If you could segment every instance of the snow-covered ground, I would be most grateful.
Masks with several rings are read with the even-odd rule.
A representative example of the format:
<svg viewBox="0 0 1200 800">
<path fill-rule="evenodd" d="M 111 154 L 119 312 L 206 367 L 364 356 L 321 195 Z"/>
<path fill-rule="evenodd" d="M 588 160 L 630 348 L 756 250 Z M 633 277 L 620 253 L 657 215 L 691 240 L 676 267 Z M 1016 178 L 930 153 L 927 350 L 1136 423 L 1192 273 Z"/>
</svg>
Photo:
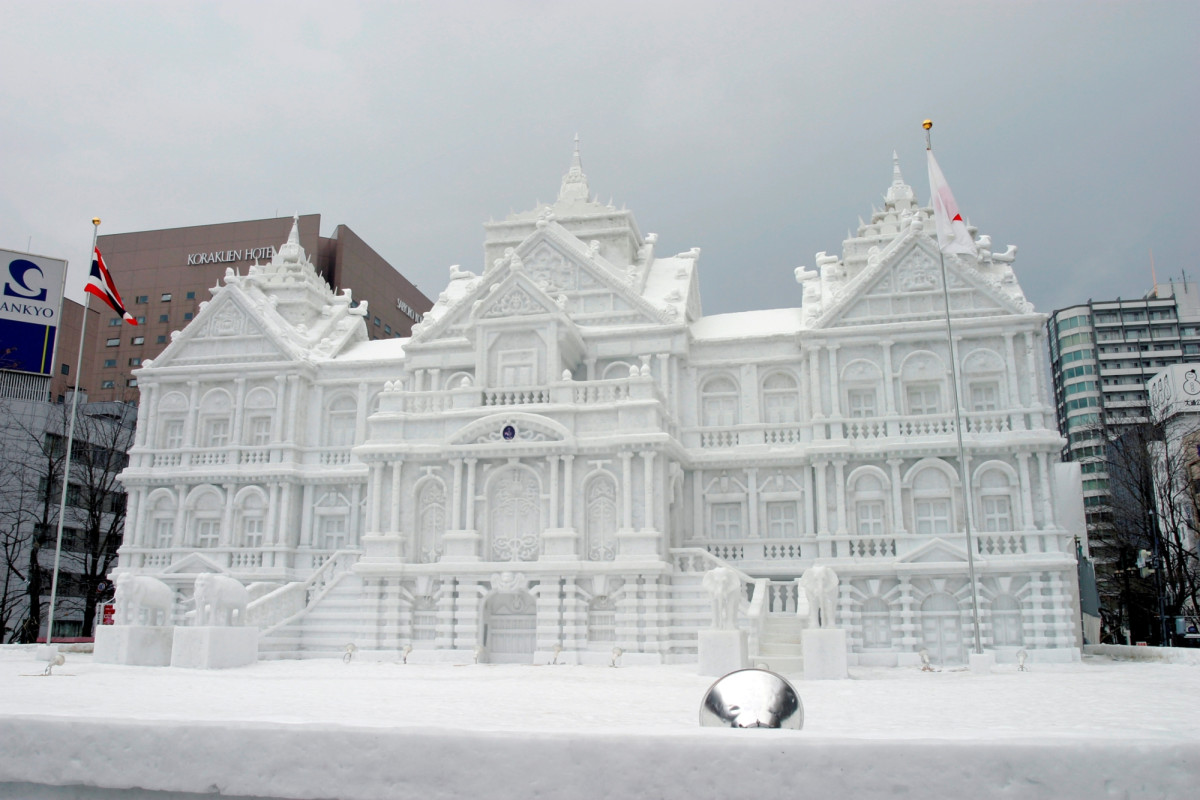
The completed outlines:
<svg viewBox="0 0 1200 800">
<path fill-rule="evenodd" d="M 979 797 L 1200 797 L 1200 666 L 1122 662 L 1091 656 L 1076 664 L 1032 664 L 1029 673 L 1003 664 L 986 676 L 960 671 L 852 668 L 850 681 L 794 682 L 805 707 L 803 731 L 698 728 L 698 705 L 710 682 L 691 667 L 455 666 L 333 661 L 269 662 L 225 672 L 94 664 L 90 656 L 73 654 L 47 678 L 29 649 L 0 649 L 0 797 L 135 797 L 126 789 L 286 798 L 418 798 Z"/>
</svg>

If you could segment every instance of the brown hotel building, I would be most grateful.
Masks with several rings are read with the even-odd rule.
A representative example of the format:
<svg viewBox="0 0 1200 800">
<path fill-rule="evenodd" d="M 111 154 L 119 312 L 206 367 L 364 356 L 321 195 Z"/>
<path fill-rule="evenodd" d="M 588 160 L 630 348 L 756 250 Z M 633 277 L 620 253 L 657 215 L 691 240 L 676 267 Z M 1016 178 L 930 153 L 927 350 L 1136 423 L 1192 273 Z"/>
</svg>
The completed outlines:
<svg viewBox="0 0 1200 800">
<path fill-rule="evenodd" d="M 243 275 L 256 260 L 269 261 L 275 249 L 287 240 L 293 221 L 288 217 L 99 236 L 98 245 L 128 311 L 138 319 L 137 327 L 129 325 L 99 301 L 92 301 L 88 325 L 88 338 L 80 384 L 89 391 L 89 400 L 137 402 L 136 378 L 131 374 L 143 361 L 157 357 L 169 341 L 171 332 L 187 325 L 230 267 Z M 299 216 L 300 243 L 326 281 L 338 292 L 349 287 L 355 300 L 368 302 L 367 326 L 370 339 L 408 337 L 413 324 L 432 304 L 418 289 L 344 224 L 337 226 L 330 237 L 320 236 L 320 214 Z M 62 341 L 58 362 L 74 362 L 75 356 L 73 343 Z M 55 391 L 61 393 L 62 375 L 57 375 Z"/>
</svg>

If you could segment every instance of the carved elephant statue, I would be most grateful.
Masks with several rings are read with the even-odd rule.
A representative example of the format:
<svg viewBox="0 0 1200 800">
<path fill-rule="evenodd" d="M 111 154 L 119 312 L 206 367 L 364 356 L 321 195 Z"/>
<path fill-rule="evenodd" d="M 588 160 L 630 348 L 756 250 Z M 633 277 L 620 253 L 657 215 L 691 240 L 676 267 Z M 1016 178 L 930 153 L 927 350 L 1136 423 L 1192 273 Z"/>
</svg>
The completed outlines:
<svg viewBox="0 0 1200 800">
<path fill-rule="evenodd" d="M 163 626 L 170 625 L 175 596 L 171 588 L 156 578 L 124 572 L 116 576 L 116 625 L 138 625 Z"/>
<path fill-rule="evenodd" d="M 204 573 L 197 576 L 194 588 L 194 595 L 196 612 L 195 626 L 239 626 L 244 624 L 249 595 L 247 589 L 237 580 L 228 576 L 212 573 Z"/>
<path fill-rule="evenodd" d="M 835 570 L 826 566 L 815 565 L 806 569 L 799 581 L 800 588 L 804 591 L 809 610 L 808 624 L 810 628 L 830 628 L 834 627 L 839 580 Z"/>
<path fill-rule="evenodd" d="M 712 595 L 714 619 L 713 627 L 717 629 L 730 630 L 735 629 L 741 589 L 741 579 L 735 571 L 727 567 L 717 567 L 706 572 L 702 579 L 702 586 Z"/>
</svg>

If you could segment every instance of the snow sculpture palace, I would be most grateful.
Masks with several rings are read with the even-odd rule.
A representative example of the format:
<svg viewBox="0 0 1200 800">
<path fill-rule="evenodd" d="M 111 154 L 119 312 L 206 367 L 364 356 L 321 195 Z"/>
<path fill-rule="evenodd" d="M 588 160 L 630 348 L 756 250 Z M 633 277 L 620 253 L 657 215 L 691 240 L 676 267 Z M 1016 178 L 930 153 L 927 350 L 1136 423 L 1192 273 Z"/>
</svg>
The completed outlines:
<svg viewBox="0 0 1200 800">
<path fill-rule="evenodd" d="M 151 575 L 177 590 L 176 619 L 185 619 L 198 573 L 227 573 L 251 589 L 246 623 L 259 626 L 264 657 L 337 655 L 353 643 L 361 654 L 429 661 L 664 663 L 696 660 L 698 632 L 712 624 L 711 598 L 700 581 L 712 567 L 730 566 L 741 583 L 737 624 L 749 633 L 751 662 L 795 671 L 808 609 L 796 581 L 814 563 L 833 567 L 840 578 L 836 601 L 852 664 L 918 664 L 921 649 L 936 663 L 964 662 L 974 642 L 965 525 L 971 519 L 983 645 L 1001 657 L 1072 658 L 1078 627 L 1075 537 L 1083 535 L 1079 479 L 1058 463 L 1062 446 L 1047 393 L 1042 316 L 1026 301 L 1012 270 L 1013 252 L 992 252 L 987 236 L 977 236 L 978 257 L 946 256 L 970 490 L 960 485 L 943 288 L 933 221 L 895 166 L 884 206 L 845 243 L 842 257 L 818 254 L 815 270 L 796 269 L 802 307 L 702 316 L 697 249 L 664 257 L 627 211 L 592 200 L 577 150 L 556 201 L 487 225 L 480 274 L 451 267 L 449 284 L 409 339 L 367 341 L 365 305 L 327 288 L 293 235 L 270 262 L 228 273 L 191 323 L 137 373 L 142 395 L 135 446 L 123 479 L 129 491 L 128 522 L 119 570 Z"/>
</svg>

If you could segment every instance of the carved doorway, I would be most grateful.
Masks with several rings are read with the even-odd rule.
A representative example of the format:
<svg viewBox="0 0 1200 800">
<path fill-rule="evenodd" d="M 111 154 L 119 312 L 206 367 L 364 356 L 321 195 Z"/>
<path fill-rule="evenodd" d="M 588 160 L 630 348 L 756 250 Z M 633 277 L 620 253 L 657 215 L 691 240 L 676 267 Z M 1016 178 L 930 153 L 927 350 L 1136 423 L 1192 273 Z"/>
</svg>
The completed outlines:
<svg viewBox="0 0 1200 800">
<path fill-rule="evenodd" d="M 533 597 L 524 592 L 494 593 L 485 603 L 483 642 L 488 651 L 489 660 L 493 663 L 532 663 L 536 642 L 536 606 Z"/>
<path fill-rule="evenodd" d="M 921 605 L 921 618 L 924 649 L 928 651 L 931 662 L 942 665 L 963 663 L 965 659 L 963 639 L 961 613 L 958 601 L 949 594 L 943 592 L 930 595 Z"/>
</svg>

